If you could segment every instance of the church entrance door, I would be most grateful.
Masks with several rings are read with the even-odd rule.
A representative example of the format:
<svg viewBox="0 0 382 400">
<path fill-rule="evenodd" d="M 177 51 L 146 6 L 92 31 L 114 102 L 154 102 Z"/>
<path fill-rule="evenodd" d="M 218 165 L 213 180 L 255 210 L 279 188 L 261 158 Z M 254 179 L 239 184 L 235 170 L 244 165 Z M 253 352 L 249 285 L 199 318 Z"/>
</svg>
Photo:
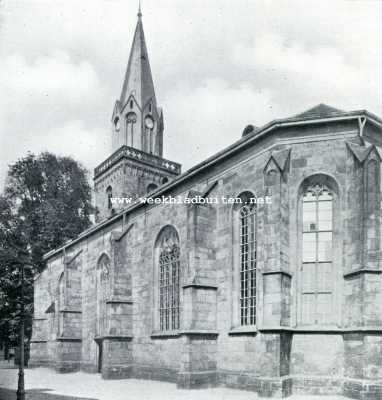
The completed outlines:
<svg viewBox="0 0 382 400">
<path fill-rule="evenodd" d="M 97 372 L 100 373 L 102 372 L 102 368 L 103 352 L 103 345 L 102 340 L 98 340 L 96 341 L 97 345 Z"/>
</svg>

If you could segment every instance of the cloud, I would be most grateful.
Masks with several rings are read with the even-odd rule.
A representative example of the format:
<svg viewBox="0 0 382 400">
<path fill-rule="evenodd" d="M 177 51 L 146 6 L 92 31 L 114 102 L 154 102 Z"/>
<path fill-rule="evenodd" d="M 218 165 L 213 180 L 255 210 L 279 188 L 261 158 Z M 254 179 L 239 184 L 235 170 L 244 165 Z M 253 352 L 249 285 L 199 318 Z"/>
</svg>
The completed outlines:
<svg viewBox="0 0 382 400">
<path fill-rule="evenodd" d="M 69 55 L 62 51 L 56 51 L 51 54 L 42 56 L 29 63 L 21 54 L 12 54 L 5 58 L 0 66 L 0 76 L 7 78 L 0 80 L 0 126 L 2 143 L 1 148 L 3 153 L 1 157 L 2 162 L 3 178 L 5 173 L 5 165 L 24 155 L 29 151 L 37 152 L 45 150 L 60 152 L 64 151 L 89 165 L 95 165 L 94 157 L 104 155 L 105 143 L 101 143 L 104 132 L 104 125 L 99 123 L 101 111 L 103 107 L 102 96 L 106 90 L 92 65 L 87 61 L 74 62 Z M 82 152 L 85 142 L 88 150 L 88 156 Z M 107 121 L 107 114 L 101 116 L 102 120 Z M 100 148 L 95 149 L 96 143 Z M 92 118 L 92 114 L 97 117 Z"/>
<path fill-rule="evenodd" d="M 165 121 L 170 120 L 172 126 L 177 126 L 176 130 L 165 129 L 164 138 L 166 156 L 184 164 L 186 169 L 198 162 L 220 150 L 241 138 L 242 130 L 249 124 L 257 125 L 265 123 L 275 113 L 272 108 L 271 95 L 270 91 L 257 91 L 249 84 L 243 84 L 233 88 L 228 81 L 215 78 L 202 81 L 198 87 L 192 87 L 189 81 L 185 80 L 181 81 L 169 91 L 163 105 L 166 111 L 164 115 Z M 181 153 L 183 159 L 178 159 Z"/>
<path fill-rule="evenodd" d="M 14 54 L 9 56 L 3 60 L 0 66 L 0 75 L 8 78 L 0 80 L 0 85 L 1 91 L 5 94 L 1 98 L 2 103 L 5 107 L 20 106 L 20 102 L 25 103 L 32 101 L 48 105 L 54 102 L 64 102 L 71 106 L 77 107 L 91 96 L 99 95 L 101 88 L 100 82 L 94 68 L 87 62 L 83 61 L 76 64 L 71 60 L 69 55 L 61 51 L 56 51 L 50 55 L 39 57 L 30 64 L 21 54 Z"/>
<path fill-rule="evenodd" d="M 224 0 L 145 0 L 143 6 L 143 20 L 158 102 L 164 109 L 165 123 L 164 156 L 182 163 L 186 169 L 238 139 L 247 124 L 261 125 L 271 119 L 293 115 L 323 101 L 343 109 L 365 108 L 382 115 L 382 24 L 382 1 L 332 1 L 280 0 L 276 1 Z M 4 172 L 4 165 L 23 155 L 29 149 L 36 152 L 45 149 L 70 153 L 90 168 L 99 163 L 109 154 L 110 118 L 115 99 L 119 95 L 136 22 L 137 0 L 100 0 L 68 1 L 25 0 L 0 3 L 0 142 L 1 148 L 0 183 Z"/>
</svg>

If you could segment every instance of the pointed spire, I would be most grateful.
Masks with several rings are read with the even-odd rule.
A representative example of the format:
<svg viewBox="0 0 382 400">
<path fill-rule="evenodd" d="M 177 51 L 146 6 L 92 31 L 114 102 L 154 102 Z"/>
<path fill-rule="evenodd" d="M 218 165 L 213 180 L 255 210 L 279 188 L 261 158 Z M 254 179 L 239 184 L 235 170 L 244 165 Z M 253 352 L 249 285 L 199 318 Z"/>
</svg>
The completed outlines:
<svg viewBox="0 0 382 400">
<path fill-rule="evenodd" d="M 155 106 L 156 104 L 155 93 L 151 70 L 148 55 L 143 28 L 141 8 L 141 4 L 139 2 L 138 19 L 135 31 L 127 68 L 120 98 L 120 102 L 122 106 L 126 104 L 130 95 L 133 94 L 135 99 L 141 108 L 145 107 L 151 98 Z"/>
<path fill-rule="evenodd" d="M 137 13 L 138 18 L 142 18 L 141 5 L 141 1 L 139 1 L 138 15 Z"/>
</svg>

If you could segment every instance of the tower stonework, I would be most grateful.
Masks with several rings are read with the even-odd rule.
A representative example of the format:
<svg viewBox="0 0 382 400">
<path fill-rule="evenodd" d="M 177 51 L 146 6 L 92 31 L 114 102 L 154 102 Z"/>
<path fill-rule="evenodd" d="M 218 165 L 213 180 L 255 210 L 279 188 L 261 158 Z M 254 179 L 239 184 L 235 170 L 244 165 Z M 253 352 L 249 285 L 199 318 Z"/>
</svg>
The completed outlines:
<svg viewBox="0 0 382 400">
<path fill-rule="evenodd" d="M 113 111 L 111 122 L 112 155 L 95 168 L 94 176 L 95 200 L 98 212 L 97 221 L 108 217 L 129 203 L 125 202 L 111 202 L 110 198 L 118 197 L 132 199 L 148 194 L 161 185 L 170 181 L 181 173 L 181 165 L 163 158 L 163 111 L 157 104 L 152 76 L 142 23 L 142 15 L 139 10 L 137 23 L 121 93 L 120 98 L 116 101 Z"/>
</svg>

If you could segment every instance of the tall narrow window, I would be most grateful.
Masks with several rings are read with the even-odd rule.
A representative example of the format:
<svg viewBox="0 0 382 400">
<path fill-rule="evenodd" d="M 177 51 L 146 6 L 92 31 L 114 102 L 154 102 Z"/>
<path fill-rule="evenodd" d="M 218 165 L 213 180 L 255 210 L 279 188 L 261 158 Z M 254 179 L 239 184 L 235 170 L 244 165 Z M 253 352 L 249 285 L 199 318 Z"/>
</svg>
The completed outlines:
<svg viewBox="0 0 382 400">
<path fill-rule="evenodd" d="M 110 186 L 106 189 L 107 199 L 108 209 L 112 209 L 112 201 L 111 199 L 113 198 L 112 187 Z"/>
<path fill-rule="evenodd" d="M 328 324 L 333 322 L 333 279 L 332 252 L 333 230 L 332 221 L 333 215 L 333 195 L 330 189 L 322 184 L 316 184 L 306 188 L 303 194 L 302 205 L 302 292 L 301 317 L 302 323 L 307 325 L 320 324 Z"/>
<path fill-rule="evenodd" d="M 375 160 L 370 160 L 367 164 L 367 192 L 366 212 L 365 219 L 366 217 L 367 240 L 367 249 L 374 251 L 378 250 L 379 246 L 379 233 L 378 223 L 379 225 L 378 211 L 380 208 L 380 182 L 379 163 Z"/>
<path fill-rule="evenodd" d="M 241 196 L 242 203 L 239 212 L 239 235 L 240 257 L 240 325 L 254 325 L 256 322 L 256 204 L 252 201 L 253 197 Z"/>
<path fill-rule="evenodd" d="M 180 326 L 180 292 L 179 288 L 180 284 L 180 256 L 179 241 L 177 233 L 173 227 L 169 226 L 163 229 L 157 241 L 159 257 L 158 263 L 159 313 L 159 330 L 166 331 L 177 330 Z"/>
<path fill-rule="evenodd" d="M 106 302 L 108 298 L 109 292 L 109 284 L 110 264 L 110 260 L 107 255 L 103 254 L 100 258 L 97 264 L 97 270 L 96 293 L 96 336 L 103 336 L 107 334 L 107 323 L 106 306 Z"/>
<path fill-rule="evenodd" d="M 64 277 L 65 277 L 64 273 L 62 273 L 59 280 L 58 287 L 57 307 L 58 315 L 58 336 L 62 336 L 63 332 L 63 315 L 62 310 L 66 309 L 65 308 L 65 282 Z"/>
</svg>

